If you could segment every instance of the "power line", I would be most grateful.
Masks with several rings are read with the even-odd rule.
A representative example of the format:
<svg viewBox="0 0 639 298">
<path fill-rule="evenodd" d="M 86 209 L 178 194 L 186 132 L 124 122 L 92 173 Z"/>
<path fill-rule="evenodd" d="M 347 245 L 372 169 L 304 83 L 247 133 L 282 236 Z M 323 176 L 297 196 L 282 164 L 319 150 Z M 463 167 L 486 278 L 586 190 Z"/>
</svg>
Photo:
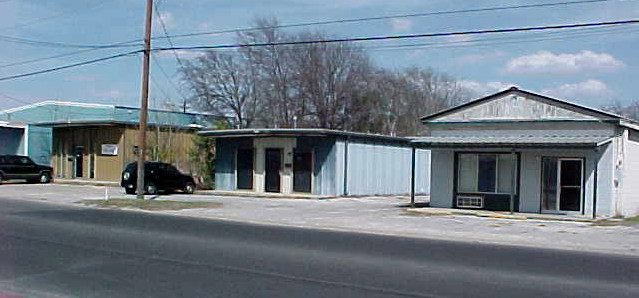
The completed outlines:
<svg viewBox="0 0 639 298">
<path fill-rule="evenodd" d="M 79 54 L 84 53 L 105 49 L 110 49 L 108 48 L 89 48 L 81 50 L 78 51 L 68 52 L 51 56 L 42 57 L 38 58 L 30 59 L 16 62 L 0 65 L 0 69 L 8 67 L 24 65 L 33 63 L 43 61 L 59 58 L 64 57 L 71 56 Z M 113 45 L 125 44 L 130 42 L 123 42 L 114 44 Z"/>
<path fill-rule="evenodd" d="M 42 41 L 4 35 L 0 35 L 0 40 L 7 42 L 12 42 L 12 43 L 28 45 L 33 46 L 38 46 L 66 48 L 86 48 L 95 49 L 108 48 L 112 48 L 135 47 L 140 45 L 138 44 L 131 44 L 131 42 L 126 42 L 114 44 L 99 45 L 81 44 L 75 44 L 59 42 Z"/>
<path fill-rule="evenodd" d="M 185 96 L 181 92 L 180 90 L 175 84 L 170 77 L 157 60 L 155 56 L 151 56 L 160 70 L 164 75 L 169 83 L 180 97 L 182 98 L 183 102 L 187 101 Z M 159 1 L 154 8 L 155 13 L 159 21 L 162 28 L 163 32 L 166 37 L 170 47 L 175 47 L 169 35 L 167 30 L 166 25 L 159 10 Z M 176 51 L 174 49 L 172 52 L 178 64 L 180 69 L 184 69 L 185 67 Z"/>
<path fill-rule="evenodd" d="M 545 35 L 553 35 L 553 36 L 525 37 L 504 37 L 477 39 L 466 41 L 454 41 L 440 42 L 422 43 L 402 45 L 390 45 L 369 47 L 365 47 L 366 50 L 398 50 L 416 48 L 451 48 L 464 47 L 485 46 L 500 45 L 514 43 L 526 43 L 550 40 L 558 40 L 578 38 L 588 37 L 600 35 L 606 35 L 624 33 L 637 32 L 639 28 L 590 28 L 589 30 L 600 30 L 593 32 L 577 32 L 566 35 L 565 34 L 570 32 L 545 32 Z M 563 36 L 554 36 L 560 33 Z"/>
<path fill-rule="evenodd" d="M 0 78 L 0 81 L 4 81 L 9 80 L 20 78 L 57 71 L 86 65 L 114 59 L 127 56 L 133 55 L 142 52 L 142 50 L 130 51 L 132 52 L 123 53 L 106 57 L 94 59 L 67 65 L 51 68 L 33 72 L 3 77 Z"/>
<path fill-rule="evenodd" d="M 316 40 L 279 42 L 243 44 L 228 44 L 205 46 L 193 46 L 181 47 L 159 48 L 151 49 L 154 51 L 181 50 L 229 49 L 234 48 L 273 46 L 300 45 L 332 43 L 353 42 L 375 41 L 388 40 L 395 40 L 438 37 L 461 36 L 490 34 L 522 32 L 543 31 L 564 29 L 581 28 L 609 26 L 634 24 L 639 23 L 639 19 L 629 20 L 602 22 L 573 24 L 542 26 L 515 28 L 495 29 L 451 32 L 418 34 L 395 35 L 364 37 Z"/>
<path fill-rule="evenodd" d="M 266 29 L 285 28 L 298 27 L 316 25 L 324 25 L 338 23 L 346 23 L 381 20 L 387 19 L 430 16 L 467 13 L 497 11 L 517 9 L 537 8 L 572 5 L 614 1 L 612 0 L 584 0 L 580 1 L 570 1 L 550 3 L 507 6 L 491 7 L 473 9 L 430 12 L 371 17 L 322 21 L 273 26 L 248 28 L 194 33 L 181 34 L 172 36 L 168 34 L 166 27 L 158 11 L 156 10 L 164 32 L 164 36 L 160 37 L 153 37 L 153 39 L 166 39 L 169 43 L 170 47 L 174 47 L 171 38 L 176 38 L 194 36 L 222 34 L 225 33 L 233 33 Z M 57 42 L 41 41 L 3 35 L 0 35 L 0 39 L 11 42 L 29 45 L 70 48 L 99 49 L 129 47 L 139 46 L 142 39 L 137 39 L 131 40 L 113 44 L 100 45 L 78 44 L 73 44 Z M 35 62 L 67 56 L 63 54 L 44 58 L 39 58 L 31 60 L 27 60 L 25 64 Z M 174 51 L 176 58 L 183 68 L 184 67 L 178 54 Z M 0 68 L 17 65 L 21 63 L 17 64 L 0 65 Z M 68 56 L 74 55 L 70 52 Z M 81 53 L 84 51 L 80 51 L 76 53 Z"/>
<path fill-rule="evenodd" d="M 508 10 L 551 7 L 574 5 L 581 4 L 607 2 L 615 0 L 583 0 L 579 1 L 569 1 L 549 3 L 520 5 L 505 6 L 489 7 L 473 9 L 453 10 L 429 12 L 383 16 L 332 20 L 300 23 L 271 26 L 221 30 L 172 35 L 170 38 L 178 38 L 231 33 L 235 33 L 268 29 L 295 28 L 293 27 L 313 26 L 345 23 L 364 22 L 402 18 L 420 17 L 444 15 L 484 12 L 491 12 Z M 154 39 L 162 39 L 170 37 L 154 37 Z"/>
<path fill-rule="evenodd" d="M 545 31 L 567 29 L 612 26 L 627 25 L 639 23 L 639 19 L 633 20 L 611 21 L 605 22 L 587 23 L 530 27 L 482 30 L 418 34 L 402 35 L 380 36 L 349 38 L 300 41 L 265 43 L 243 44 L 228 44 L 205 46 L 158 48 L 152 49 L 152 51 L 183 50 L 231 49 L 234 48 L 276 46 L 317 44 L 330 43 L 394 40 L 456 36 L 477 35 L 503 33 Z M 9 76 L 0 78 L 0 81 L 3 81 L 25 77 L 91 64 L 103 61 L 131 55 L 143 52 L 143 49 L 129 52 L 58 67 L 22 74 Z"/>
<path fill-rule="evenodd" d="M 65 11 L 49 15 L 49 16 L 38 18 L 22 23 L 16 24 L 11 26 L 0 28 L 1 29 L 16 29 L 22 27 L 29 26 L 44 21 L 61 17 L 68 14 L 75 13 L 82 10 L 92 9 L 102 5 L 110 1 L 102 0 L 87 6 L 83 7 L 73 10 Z M 5 2 L 7 1 L 2 1 Z"/>
</svg>

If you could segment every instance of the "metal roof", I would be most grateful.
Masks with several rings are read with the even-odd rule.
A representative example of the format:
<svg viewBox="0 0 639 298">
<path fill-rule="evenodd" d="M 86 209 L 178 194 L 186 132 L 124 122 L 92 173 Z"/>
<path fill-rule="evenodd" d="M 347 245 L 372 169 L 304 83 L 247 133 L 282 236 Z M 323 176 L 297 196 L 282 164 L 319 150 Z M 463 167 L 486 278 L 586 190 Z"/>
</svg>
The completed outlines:
<svg viewBox="0 0 639 298">
<path fill-rule="evenodd" d="M 554 98 L 524 90 L 518 88 L 514 86 L 499 92 L 474 100 L 425 116 L 420 118 L 423 123 L 428 122 L 436 118 L 470 107 L 474 106 L 512 92 L 514 92 L 529 96 L 549 102 L 553 103 L 555 105 L 560 106 L 581 112 L 589 115 L 596 116 L 602 119 L 611 120 L 622 120 L 636 123 L 635 121 L 619 115 L 609 112 L 581 105 L 567 101 Z"/>
<path fill-rule="evenodd" d="M 271 128 L 263 129 L 245 129 L 223 130 L 207 130 L 201 131 L 197 134 L 204 136 L 223 138 L 242 137 L 279 137 L 314 136 L 343 136 L 382 140 L 409 143 L 411 139 L 400 137 L 396 137 L 384 135 L 335 130 L 328 129 L 314 128 Z"/>
<path fill-rule="evenodd" d="M 411 139 L 414 144 L 431 147 L 484 147 L 488 146 L 501 147 L 595 147 L 600 146 L 610 141 L 613 137 L 609 135 L 512 135 L 507 136 L 439 136 L 417 137 Z"/>
</svg>

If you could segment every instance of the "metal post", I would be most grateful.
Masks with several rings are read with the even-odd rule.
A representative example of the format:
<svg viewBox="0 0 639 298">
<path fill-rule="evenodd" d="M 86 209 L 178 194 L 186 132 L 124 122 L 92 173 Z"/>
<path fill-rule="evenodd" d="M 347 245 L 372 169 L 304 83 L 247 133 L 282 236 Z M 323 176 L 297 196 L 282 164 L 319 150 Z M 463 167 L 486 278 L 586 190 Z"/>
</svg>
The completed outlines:
<svg viewBox="0 0 639 298">
<path fill-rule="evenodd" d="M 349 136 L 345 136 L 344 147 L 345 145 L 344 152 L 344 160 L 343 179 L 344 179 L 343 184 L 343 195 L 346 196 L 348 195 L 348 156 L 349 140 Z"/>
<path fill-rule="evenodd" d="M 511 169 L 511 182 L 510 203 L 510 214 L 514 213 L 515 205 L 515 195 L 516 187 L 517 173 L 516 169 L 518 165 L 517 164 L 517 157 L 515 152 L 513 148 L 513 150 L 511 153 L 512 166 Z"/>
<path fill-rule="evenodd" d="M 416 159 L 416 150 L 415 146 L 411 146 L 412 151 L 411 162 L 411 193 L 410 195 L 411 199 L 411 208 L 415 208 L 415 189 Z"/>
<path fill-rule="evenodd" d="M 139 118 L 138 153 L 137 176 L 136 199 L 144 199 L 145 187 L 145 168 L 144 170 L 146 147 L 146 138 L 148 106 L 149 76 L 150 60 L 151 38 L 152 15 L 153 5 L 153 0 L 147 0 L 146 7 L 145 32 L 144 43 L 144 51 L 142 77 L 141 98 L 141 105 Z"/>
</svg>

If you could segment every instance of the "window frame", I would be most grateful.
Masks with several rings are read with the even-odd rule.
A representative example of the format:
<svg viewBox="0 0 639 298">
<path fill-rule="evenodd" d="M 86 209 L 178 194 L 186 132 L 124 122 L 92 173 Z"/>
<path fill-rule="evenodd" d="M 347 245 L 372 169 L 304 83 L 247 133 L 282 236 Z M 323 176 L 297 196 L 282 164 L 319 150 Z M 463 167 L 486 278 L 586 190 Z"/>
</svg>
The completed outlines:
<svg viewBox="0 0 639 298">
<path fill-rule="evenodd" d="M 518 195 L 519 187 L 520 163 L 520 154 L 516 151 L 516 159 L 514 164 L 516 172 L 515 189 L 510 192 L 499 192 L 499 155 L 506 155 L 510 157 L 511 152 L 455 152 L 455 175 L 454 180 L 455 194 L 470 194 L 493 195 L 510 195 L 512 191 L 516 195 Z M 479 191 L 479 155 L 495 155 L 495 191 L 491 192 Z M 461 155 L 474 155 L 476 164 L 475 171 L 475 176 L 477 179 L 475 187 L 476 191 L 462 191 L 460 185 L 462 180 L 460 176 L 460 163 Z"/>
</svg>

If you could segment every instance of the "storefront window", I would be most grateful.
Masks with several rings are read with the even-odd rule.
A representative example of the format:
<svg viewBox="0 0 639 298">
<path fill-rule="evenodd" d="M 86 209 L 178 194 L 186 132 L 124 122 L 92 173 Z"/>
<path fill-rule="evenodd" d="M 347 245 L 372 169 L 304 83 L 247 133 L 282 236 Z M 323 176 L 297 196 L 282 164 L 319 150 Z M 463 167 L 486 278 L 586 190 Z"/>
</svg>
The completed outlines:
<svg viewBox="0 0 639 298">
<path fill-rule="evenodd" d="M 512 189 L 512 170 L 514 165 L 511 154 L 475 154 L 466 153 L 459 154 L 458 163 L 458 192 L 465 193 L 510 193 Z"/>
</svg>

